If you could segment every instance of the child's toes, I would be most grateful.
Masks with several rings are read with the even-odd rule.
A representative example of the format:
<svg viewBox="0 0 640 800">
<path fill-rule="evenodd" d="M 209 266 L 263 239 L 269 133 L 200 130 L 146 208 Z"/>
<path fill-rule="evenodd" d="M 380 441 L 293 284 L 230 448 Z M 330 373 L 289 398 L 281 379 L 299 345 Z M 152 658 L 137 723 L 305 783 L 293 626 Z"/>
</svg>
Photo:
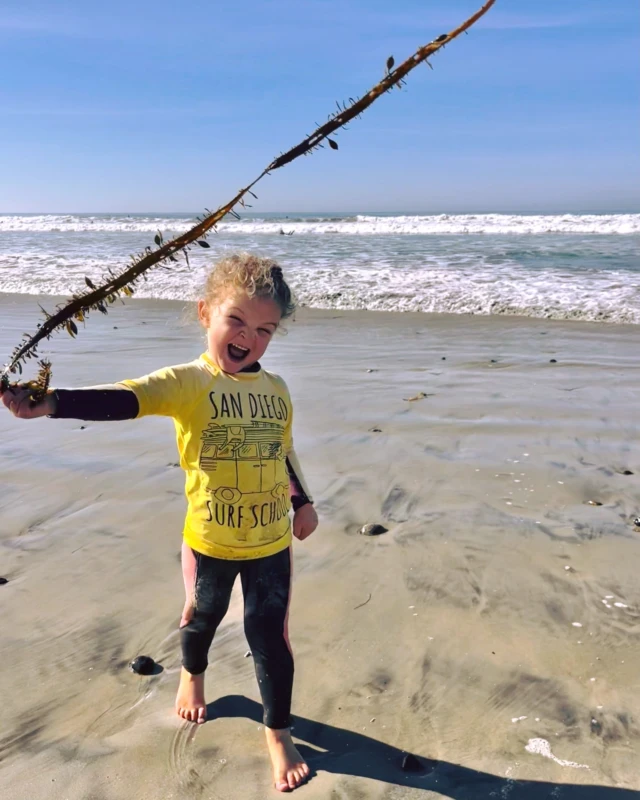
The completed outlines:
<svg viewBox="0 0 640 800">
<path fill-rule="evenodd" d="M 289 784 L 287 780 L 279 780 L 275 782 L 275 787 L 278 791 L 283 792 L 287 792 L 290 788 Z"/>
<path fill-rule="evenodd" d="M 200 724 L 204 723 L 206 720 L 206 707 L 200 707 L 199 709 L 198 707 L 197 719 L 196 721 Z"/>
</svg>

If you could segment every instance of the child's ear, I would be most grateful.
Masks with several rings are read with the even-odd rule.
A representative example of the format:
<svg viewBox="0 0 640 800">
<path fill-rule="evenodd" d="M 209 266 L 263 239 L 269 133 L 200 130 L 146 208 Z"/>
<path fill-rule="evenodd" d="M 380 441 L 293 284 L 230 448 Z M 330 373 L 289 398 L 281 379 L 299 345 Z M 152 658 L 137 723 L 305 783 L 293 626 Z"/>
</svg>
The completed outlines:
<svg viewBox="0 0 640 800">
<path fill-rule="evenodd" d="M 201 299 L 198 302 L 198 317 L 200 322 L 205 328 L 209 328 L 210 316 L 210 311 L 209 304 L 205 300 Z"/>
</svg>

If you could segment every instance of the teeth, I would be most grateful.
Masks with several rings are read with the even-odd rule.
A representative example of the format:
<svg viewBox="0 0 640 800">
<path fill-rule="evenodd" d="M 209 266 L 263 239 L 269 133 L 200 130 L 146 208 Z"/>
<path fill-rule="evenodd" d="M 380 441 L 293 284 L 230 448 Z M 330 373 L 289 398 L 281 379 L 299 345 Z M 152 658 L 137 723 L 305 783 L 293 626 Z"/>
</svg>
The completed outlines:
<svg viewBox="0 0 640 800">
<path fill-rule="evenodd" d="M 249 352 L 249 348 L 248 348 L 235 344 L 232 343 L 231 347 L 232 346 L 236 349 L 241 351 L 245 353 L 247 353 Z"/>
</svg>

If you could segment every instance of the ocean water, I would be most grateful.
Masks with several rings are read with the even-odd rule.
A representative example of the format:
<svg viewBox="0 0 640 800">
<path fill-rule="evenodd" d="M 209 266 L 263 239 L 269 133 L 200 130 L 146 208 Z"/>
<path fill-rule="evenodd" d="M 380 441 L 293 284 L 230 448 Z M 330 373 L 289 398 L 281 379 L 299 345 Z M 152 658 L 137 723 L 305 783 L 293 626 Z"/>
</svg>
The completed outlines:
<svg viewBox="0 0 640 800">
<path fill-rule="evenodd" d="M 509 214 L 248 214 L 239 221 L 225 220 L 209 238 L 210 250 L 192 247 L 189 268 L 182 262 L 169 269 L 155 268 L 137 291 L 138 296 L 189 300 L 197 297 L 209 265 L 220 255 L 240 249 L 256 251 L 280 261 L 302 305 L 324 308 L 438 312 L 468 314 L 502 314 L 640 324 L 640 214 L 513 215 Z M 161 231 L 165 240 L 191 227 L 197 219 L 185 214 L 46 214 L 38 215 L 0 215 L 0 292 L 66 295 L 84 287 L 84 275 L 97 282 L 108 268 L 119 270 L 127 264 L 131 255 L 153 245 L 154 233 Z"/>
</svg>

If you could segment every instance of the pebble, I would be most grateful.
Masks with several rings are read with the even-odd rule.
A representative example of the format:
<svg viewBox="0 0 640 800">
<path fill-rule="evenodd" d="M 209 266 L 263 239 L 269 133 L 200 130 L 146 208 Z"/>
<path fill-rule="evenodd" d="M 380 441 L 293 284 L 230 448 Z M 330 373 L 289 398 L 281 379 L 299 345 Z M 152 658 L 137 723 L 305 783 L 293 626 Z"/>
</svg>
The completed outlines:
<svg viewBox="0 0 640 800">
<path fill-rule="evenodd" d="M 422 765 L 418 759 L 414 755 L 409 753 L 410 754 L 405 754 L 402 760 L 402 770 L 406 772 L 415 772 L 422 771 L 423 769 Z"/>
<path fill-rule="evenodd" d="M 366 536 L 376 536 L 388 532 L 388 529 L 382 525 L 378 524 L 368 524 L 364 526 L 359 530 L 359 534 Z"/>
<path fill-rule="evenodd" d="M 636 517 L 635 519 L 634 517 L 633 523 L 636 527 L 640 527 L 640 517 Z"/>
<path fill-rule="evenodd" d="M 402 398 L 407 402 L 413 402 L 426 398 L 428 395 L 424 392 L 420 392 L 415 395 L 408 398 Z"/>
<path fill-rule="evenodd" d="M 9 582 L 7 578 L 3 577 L 0 577 L 0 585 L 4 585 L 8 583 Z"/>
<path fill-rule="evenodd" d="M 249 650 L 244 654 L 244 658 L 248 658 L 252 656 L 252 652 Z"/>
<path fill-rule="evenodd" d="M 602 503 L 598 501 L 593 500 L 589 500 L 588 502 L 587 500 L 587 504 L 593 506 L 602 506 Z"/>
<path fill-rule="evenodd" d="M 377 427 L 372 427 L 374 428 L 369 429 L 369 432 L 372 432 L 379 433 L 383 431 L 381 429 Z"/>
<path fill-rule="evenodd" d="M 129 665 L 133 672 L 142 675 L 149 675 L 154 672 L 156 665 L 154 661 L 151 657 L 144 655 L 135 658 Z"/>
<path fill-rule="evenodd" d="M 620 474 L 627 476 L 635 474 L 630 470 L 626 469 L 628 470 L 621 471 L 623 472 Z"/>
<path fill-rule="evenodd" d="M 557 363 L 557 360 L 555 359 L 550 359 L 550 363 Z"/>
</svg>

